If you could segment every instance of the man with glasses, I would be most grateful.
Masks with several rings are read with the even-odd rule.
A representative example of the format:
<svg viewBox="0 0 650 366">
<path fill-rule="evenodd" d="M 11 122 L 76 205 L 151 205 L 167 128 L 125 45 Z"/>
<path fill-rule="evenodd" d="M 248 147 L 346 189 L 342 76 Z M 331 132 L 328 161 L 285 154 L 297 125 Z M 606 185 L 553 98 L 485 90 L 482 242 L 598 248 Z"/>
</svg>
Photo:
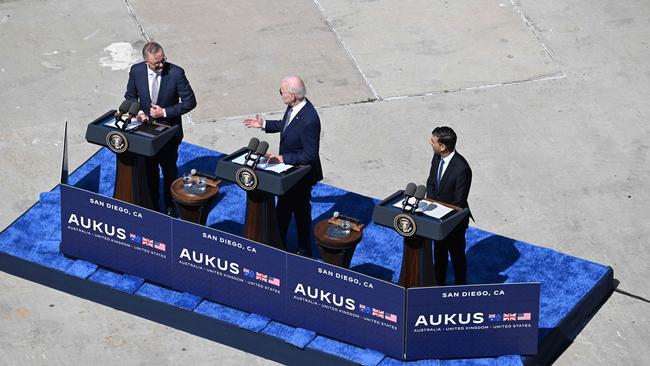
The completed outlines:
<svg viewBox="0 0 650 366">
<path fill-rule="evenodd" d="M 299 247 L 298 254 L 311 257 L 311 190 L 314 184 L 323 178 L 319 155 L 320 127 L 319 116 L 311 102 L 305 97 L 306 89 L 303 81 L 298 76 L 290 76 L 282 79 L 279 91 L 281 98 L 287 106 L 282 120 L 264 120 L 258 115 L 244 119 L 243 124 L 248 127 L 264 129 L 266 133 L 272 133 L 281 132 L 279 154 L 268 154 L 269 161 L 284 163 L 291 165 L 311 165 L 311 171 L 284 195 L 278 197 L 276 209 L 280 233 L 285 245 L 289 225 L 292 215 L 295 219 Z"/>
<path fill-rule="evenodd" d="M 179 125 L 180 127 L 177 133 L 160 151 L 150 162 L 156 178 L 153 179 L 154 205 L 158 205 L 158 165 L 162 169 L 164 204 L 161 211 L 170 215 L 174 215 L 173 202 L 170 191 L 171 184 L 177 177 L 177 167 L 178 149 L 183 137 L 181 116 L 196 107 L 196 98 L 182 68 L 166 61 L 165 53 L 161 45 L 155 42 L 149 42 L 144 45 L 142 52 L 144 61 L 133 65 L 130 70 L 125 99 L 139 103 L 142 109 L 138 115 L 139 120 L 145 122 L 152 120 L 168 125 Z"/>
</svg>

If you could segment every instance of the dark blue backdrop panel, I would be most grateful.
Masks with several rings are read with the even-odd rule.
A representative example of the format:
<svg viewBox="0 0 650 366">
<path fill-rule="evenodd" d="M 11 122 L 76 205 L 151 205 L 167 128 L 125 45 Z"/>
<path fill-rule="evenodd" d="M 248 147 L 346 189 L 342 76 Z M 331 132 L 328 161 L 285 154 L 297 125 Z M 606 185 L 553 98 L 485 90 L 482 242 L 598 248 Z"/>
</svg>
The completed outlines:
<svg viewBox="0 0 650 366">
<path fill-rule="evenodd" d="M 407 309 L 406 354 L 407 359 L 468 357 L 480 357 L 513 354 L 532 355 L 537 353 L 540 285 L 536 283 L 506 284 L 413 288 L 407 290 Z"/>
<path fill-rule="evenodd" d="M 236 308 L 264 315 L 277 320 L 285 321 L 285 300 L 286 252 L 231 234 L 175 219 L 172 227 L 174 242 L 172 270 L 174 274 L 172 286 Z"/>
<path fill-rule="evenodd" d="M 403 288 L 394 284 L 332 265 L 318 262 L 288 253 L 287 258 L 287 308 L 288 322 L 293 325 L 316 331 L 321 334 L 354 344 L 374 349 L 400 359 L 403 354 L 405 293 Z"/>
<path fill-rule="evenodd" d="M 171 218 L 160 213 L 70 186 L 61 184 L 61 250 L 63 254 L 83 259 L 121 271 L 165 284 L 169 284 L 171 277 Z"/>
</svg>

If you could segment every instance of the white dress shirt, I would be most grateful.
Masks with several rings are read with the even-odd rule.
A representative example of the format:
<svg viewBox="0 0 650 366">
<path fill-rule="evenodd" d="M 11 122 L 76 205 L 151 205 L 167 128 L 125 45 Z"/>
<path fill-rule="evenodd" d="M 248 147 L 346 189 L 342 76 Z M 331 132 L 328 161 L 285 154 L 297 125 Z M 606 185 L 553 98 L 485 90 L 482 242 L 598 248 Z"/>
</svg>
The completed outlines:
<svg viewBox="0 0 650 366">
<path fill-rule="evenodd" d="M 454 150 L 447 156 L 441 159 L 444 161 L 444 162 L 442 171 L 440 177 L 441 182 L 444 175 L 444 174 L 448 167 L 451 160 L 455 154 L 455 150 Z"/>
</svg>

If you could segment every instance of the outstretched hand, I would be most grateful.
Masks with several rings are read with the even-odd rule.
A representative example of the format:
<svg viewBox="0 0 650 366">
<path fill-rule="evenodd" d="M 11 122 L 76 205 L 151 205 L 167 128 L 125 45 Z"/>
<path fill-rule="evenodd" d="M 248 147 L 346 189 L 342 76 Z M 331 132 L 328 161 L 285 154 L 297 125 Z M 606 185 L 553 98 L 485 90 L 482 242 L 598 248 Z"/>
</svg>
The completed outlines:
<svg viewBox="0 0 650 366">
<path fill-rule="evenodd" d="M 245 118 L 243 122 L 244 125 L 249 128 L 262 128 L 263 123 L 263 119 L 258 115 L 260 114 L 256 114 L 254 118 L 252 117 Z"/>
</svg>

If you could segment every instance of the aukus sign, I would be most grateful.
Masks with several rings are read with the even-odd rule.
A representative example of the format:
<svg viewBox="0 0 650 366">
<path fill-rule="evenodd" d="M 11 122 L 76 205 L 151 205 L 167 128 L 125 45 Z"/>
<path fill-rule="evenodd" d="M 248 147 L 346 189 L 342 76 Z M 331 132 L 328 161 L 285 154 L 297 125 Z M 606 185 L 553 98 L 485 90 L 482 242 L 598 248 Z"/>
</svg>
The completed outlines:
<svg viewBox="0 0 650 366">
<path fill-rule="evenodd" d="M 537 353 L 539 298 L 540 285 L 536 283 L 483 285 L 409 289 L 359 273 L 295 255 L 225 232 L 171 218 L 163 214 L 71 186 L 61 184 L 62 253 L 153 281 L 246 311 L 257 313 L 294 326 L 309 329 L 324 335 L 362 347 L 374 349 L 398 359 L 485 357 L 512 354 L 528 355 Z"/>
</svg>

